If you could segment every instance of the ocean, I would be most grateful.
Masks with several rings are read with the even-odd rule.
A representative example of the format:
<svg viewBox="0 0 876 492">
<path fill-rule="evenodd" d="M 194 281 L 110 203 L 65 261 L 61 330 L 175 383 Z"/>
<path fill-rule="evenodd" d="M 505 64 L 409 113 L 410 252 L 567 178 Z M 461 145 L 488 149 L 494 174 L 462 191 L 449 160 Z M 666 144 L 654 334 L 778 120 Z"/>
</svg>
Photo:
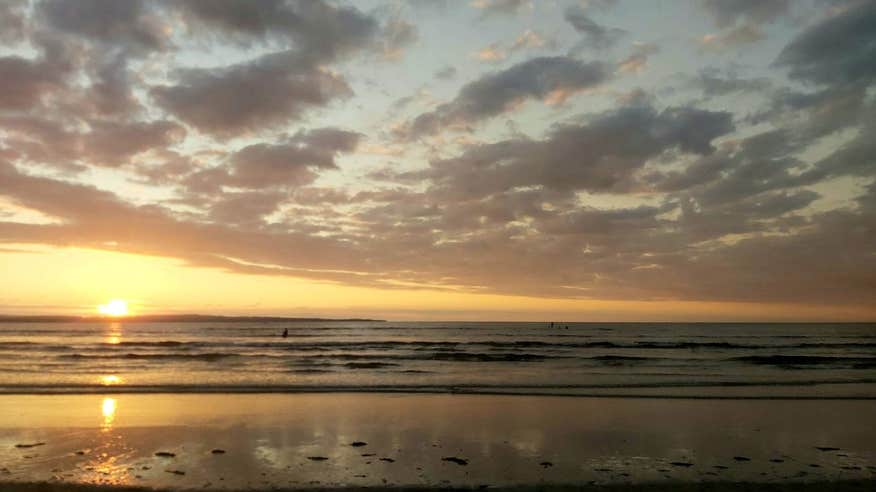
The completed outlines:
<svg viewBox="0 0 876 492">
<path fill-rule="evenodd" d="M 177 322 L 149 323 L 121 322 L 91 323 L 0 323 L 0 394 L 141 392 L 146 393 L 364 391 L 436 392 L 734 398 L 876 398 L 876 324 L 563 323 L 552 327 L 547 323 L 469 322 Z"/>
</svg>

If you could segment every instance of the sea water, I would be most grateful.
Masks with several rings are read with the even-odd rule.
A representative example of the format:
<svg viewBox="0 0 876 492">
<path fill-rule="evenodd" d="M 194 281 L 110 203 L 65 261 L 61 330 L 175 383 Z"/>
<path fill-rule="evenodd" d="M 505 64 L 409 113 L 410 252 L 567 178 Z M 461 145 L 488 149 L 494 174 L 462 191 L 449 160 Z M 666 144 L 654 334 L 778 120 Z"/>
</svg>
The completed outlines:
<svg viewBox="0 0 876 492">
<path fill-rule="evenodd" d="M 172 322 L 156 323 L 110 321 L 98 323 L 0 323 L 0 393 L 155 392 L 244 392 L 377 391 L 443 392 L 708 397 L 876 397 L 876 324 L 559 323 L 449 322 Z"/>
</svg>

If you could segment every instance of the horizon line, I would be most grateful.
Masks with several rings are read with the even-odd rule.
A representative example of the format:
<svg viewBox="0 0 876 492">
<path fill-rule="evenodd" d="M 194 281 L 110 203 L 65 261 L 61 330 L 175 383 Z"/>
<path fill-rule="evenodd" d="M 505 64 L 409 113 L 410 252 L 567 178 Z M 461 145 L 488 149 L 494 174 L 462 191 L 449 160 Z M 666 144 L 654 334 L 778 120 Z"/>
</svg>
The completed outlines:
<svg viewBox="0 0 876 492">
<path fill-rule="evenodd" d="M 251 315 L 221 315 L 193 313 L 182 313 L 136 314 L 121 316 L 93 315 L 24 314 L 8 314 L 0 313 L 0 323 L 32 323 L 121 322 L 240 322 L 248 321 L 257 322 L 367 322 L 382 323 L 391 322 L 414 323 L 513 323 L 517 324 L 532 323 L 577 324 L 745 324 L 874 324 L 876 320 L 816 320 L 804 321 L 782 320 L 653 320 L 619 321 L 591 320 L 581 321 L 571 320 L 553 321 L 547 318 L 543 321 L 498 319 L 494 320 L 436 319 L 408 320 L 399 320 L 359 317 L 348 317 L 340 318 L 316 316 L 273 316 Z"/>
</svg>

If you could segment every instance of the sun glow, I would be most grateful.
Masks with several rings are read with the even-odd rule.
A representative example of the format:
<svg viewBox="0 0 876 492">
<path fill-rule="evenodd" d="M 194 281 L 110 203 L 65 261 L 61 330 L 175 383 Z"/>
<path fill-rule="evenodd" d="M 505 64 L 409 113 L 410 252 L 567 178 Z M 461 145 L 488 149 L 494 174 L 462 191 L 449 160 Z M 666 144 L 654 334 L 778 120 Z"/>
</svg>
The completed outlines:
<svg viewBox="0 0 876 492">
<path fill-rule="evenodd" d="M 97 308 L 100 313 L 107 316 L 118 317 L 129 315 L 128 305 L 127 301 L 120 299 L 111 299 L 108 303 L 99 305 Z"/>
</svg>

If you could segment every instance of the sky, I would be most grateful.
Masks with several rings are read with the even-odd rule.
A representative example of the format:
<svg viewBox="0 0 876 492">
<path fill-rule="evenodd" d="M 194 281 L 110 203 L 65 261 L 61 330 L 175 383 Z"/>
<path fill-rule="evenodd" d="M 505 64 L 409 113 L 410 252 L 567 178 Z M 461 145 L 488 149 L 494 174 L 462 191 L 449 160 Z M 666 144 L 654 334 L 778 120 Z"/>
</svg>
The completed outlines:
<svg viewBox="0 0 876 492">
<path fill-rule="evenodd" d="M 132 312 L 365 317 L 436 320 L 716 321 L 875 320 L 876 305 L 876 2 L 848 0 L 607 0 L 213 1 L 11 0 L 0 6 L 0 314 L 90 314 L 110 299 L 127 299 Z"/>
</svg>

